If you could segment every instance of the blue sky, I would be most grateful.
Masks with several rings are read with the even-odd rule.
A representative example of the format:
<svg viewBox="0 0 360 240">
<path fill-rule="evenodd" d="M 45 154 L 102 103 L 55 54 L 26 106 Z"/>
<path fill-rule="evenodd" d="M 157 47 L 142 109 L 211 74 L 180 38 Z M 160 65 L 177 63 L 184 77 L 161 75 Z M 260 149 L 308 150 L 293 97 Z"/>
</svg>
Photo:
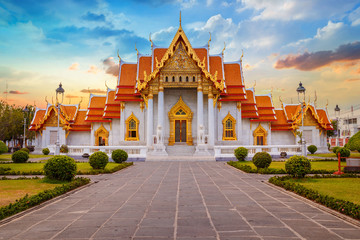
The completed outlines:
<svg viewBox="0 0 360 240">
<path fill-rule="evenodd" d="M 359 103 L 360 74 L 360 1 L 317 0 L 289 1 L 244 0 L 226 1 L 204 0 L 165 0 L 147 1 L 143 0 L 123 1 L 87 0 L 64 0 L 32 1 L 28 0 L 6 1 L 0 0 L 0 98 L 15 104 L 35 103 L 39 106 L 45 106 L 45 96 L 50 101 L 59 82 L 62 82 L 66 92 L 66 103 L 78 103 L 82 96 L 85 108 L 89 89 L 94 93 L 105 91 L 105 81 L 109 87 L 116 87 L 116 78 L 106 70 L 116 64 L 117 49 L 125 61 L 132 62 L 136 61 L 135 43 L 141 53 L 150 54 L 149 33 L 156 45 L 168 47 L 179 25 L 179 12 L 182 11 L 182 25 L 193 47 L 202 46 L 207 43 L 210 31 L 212 37 L 210 54 L 219 54 L 226 42 L 225 61 L 234 61 L 239 59 L 243 50 L 244 75 L 247 88 L 255 85 L 256 92 L 260 94 L 272 91 L 276 107 L 279 107 L 279 96 L 286 102 L 297 101 L 296 88 L 300 80 L 303 82 L 312 101 L 316 91 L 319 107 L 324 107 L 328 99 L 330 114 L 337 103 L 344 109 Z"/>
</svg>

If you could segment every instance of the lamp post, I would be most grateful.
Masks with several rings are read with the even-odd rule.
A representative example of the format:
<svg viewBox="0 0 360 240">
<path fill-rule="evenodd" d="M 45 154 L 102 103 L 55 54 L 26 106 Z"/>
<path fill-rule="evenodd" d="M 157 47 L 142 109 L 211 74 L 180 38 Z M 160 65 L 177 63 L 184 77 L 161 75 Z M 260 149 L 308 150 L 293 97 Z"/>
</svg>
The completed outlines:
<svg viewBox="0 0 360 240">
<path fill-rule="evenodd" d="M 338 105 L 337 104 L 335 108 L 334 111 L 335 109 L 335 114 L 337 121 L 336 125 L 337 127 L 337 133 L 336 146 L 339 146 L 339 136 L 340 134 L 339 125 L 340 109 Z"/>
<path fill-rule="evenodd" d="M 303 141 L 304 125 L 304 116 L 305 98 L 305 93 L 306 89 L 303 86 L 301 82 L 300 82 L 298 87 L 296 90 L 298 94 L 298 100 L 301 105 L 302 124 L 302 128 L 301 133 L 300 140 L 302 147 L 302 155 L 306 157 L 307 155 L 305 141 Z M 303 97 L 303 99 L 301 99 L 301 94 Z"/>
<path fill-rule="evenodd" d="M 26 138 L 26 115 L 29 111 L 28 106 L 27 106 L 22 110 L 24 114 L 24 133 L 23 137 L 24 135 L 23 140 L 23 148 L 27 147 L 26 146 L 25 142 Z"/>
<path fill-rule="evenodd" d="M 60 141 L 59 137 L 60 131 L 59 125 L 60 111 L 60 106 L 63 101 L 64 94 L 65 90 L 62 88 L 62 84 L 60 83 L 58 88 L 56 90 L 56 101 L 57 105 L 56 107 L 58 111 L 58 115 L 57 130 L 57 139 L 56 144 L 55 155 L 59 155 L 60 153 Z M 61 102 L 60 99 L 60 95 L 61 97 Z"/>
</svg>

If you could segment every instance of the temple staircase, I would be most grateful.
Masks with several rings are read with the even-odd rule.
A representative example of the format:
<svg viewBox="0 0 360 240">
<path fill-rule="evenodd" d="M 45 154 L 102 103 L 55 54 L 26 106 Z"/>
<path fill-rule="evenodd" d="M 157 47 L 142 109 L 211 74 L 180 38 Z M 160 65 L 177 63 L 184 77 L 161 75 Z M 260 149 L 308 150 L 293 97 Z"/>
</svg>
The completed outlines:
<svg viewBox="0 0 360 240">
<path fill-rule="evenodd" d="M 152 156 L 148 154 L 146 160 L 147 161 L 215 161 L 213 154 L 210 156 L 193 156 L 195 152 L 195 146 L 188 146 L 187 144 L 183 143 L 178 143 L 172 146 L 166 146 L 166 151 L 168 154 L 168 156 Z"/>
</svg>

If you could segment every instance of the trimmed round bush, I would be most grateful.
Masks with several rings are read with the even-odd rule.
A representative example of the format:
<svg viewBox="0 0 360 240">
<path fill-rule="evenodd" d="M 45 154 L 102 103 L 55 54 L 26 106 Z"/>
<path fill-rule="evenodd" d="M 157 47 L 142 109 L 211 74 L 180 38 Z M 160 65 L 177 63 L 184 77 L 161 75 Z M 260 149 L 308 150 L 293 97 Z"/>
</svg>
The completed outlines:
<svg viewBox="0 0 360 240">
<path fill-rule="evenodd" d="M 61 145 L 60 149 L 60 153 L 68 153 L 69 149 L 68 151 L 68 146 L 66 145 Z"/>
<path fill-rule="evenodd" d="M 306 157 L 302 156 L 297 156 L 295 155 L 288 159 L 285 164 L 285 169 L 287 173 L 293 177 L 298 178 L 302 178 L 311 171 L 311 164 L 309 160 Z"/>
<path fill-rule="evenodd" d="M 248 154 L 248 149 L 247 149 L 243 147 L 239 147 L 235 149 L 234 152 L 235 157 L 239 160 L 237 161 L 244 161 Z"/>
<path fill-rule="evenodd" d="M 312 145 L 308 146 L 307 150 L 312 154 L 313 154 L 317 151 L 317 147 L 315 145 Z"/>
<path fill-rule="evenodd" d="M 337 151 L 340 147 L 336 146 L 335 148 L 334 146 L 332 150 L 334 154 L 335 153 L 337 152 Z"/>
<path fill-rule="evenodd" d="M 43 150 L 42 148 L 42 152 L 44 155 L 48 155 L 50 152 L 50 150 L 48 148 L 44 148 Z"/>
<path fill-rule="evenodd" d="M 266 152 L 257 152 L 252 159 L 252 161 L 257 168 L 268 168 L 270 165 L 272 161 L 272 158 L 270 154 Z"/>
<path fill-rule="evenodd" d="M 113 158 L 114 162 L 119 163 L 125 162 L 128 158 L 128 153 L 123 150 L 119 149 L 112 151 L 112 160 Z"/>
<path fill-rule="evenodd" d="M 27 148 L 22 148 L 19 150 L 27 152 L 29 155 L 30 151 L 28 148 Z"/>
<path fill-rule="evenodd" d="M 15 152 L 14 152 L 11 157 L 13 162 L 16 163 L 25 163 L 29 158 L 29 154 L 27 152 L 20 150 Z"/>
<path fill-rule="evenodd" d="M 108 158 L 109 159 L 106 153 L 99 151 L 94 153 L 89 157 L 89 162 L 92 168 L 95 169 L 104 169 L 106 166 L 108 162 Z"/>
<path fill-rule="evenodd" d="M 346 160 L 345 158 L 350 156 L 351 152 L 348 148 L 342 147 L 340 148 L 338 148 L 336 152 L 336 155 L 337 157 L 340 152 L 341 161 L 345 161 Z"/>
<path fill-rule="evenodd" d="M 359 131 L 350 138 L 347 144 L 347 146 L 351 151 L 355 151 L 356 150 L 360 151 L 360 131 Z"/>
<path fill-rule="evenodd" d="M 9 152 L 8 151 L 8 148 L 4 142 L 2 141 L 0 141 L 0 154 L 5 153 Z"/>
<path fill-rule="evenodd" d="M 74 159 L 70 157 L 61 155 L 57 155 L 49 159 L 44 166 L 43 169 L 47 178 L 52 179 L 63 181 L 69 181 L 73 180 L 76 174 L 77 170 L 77 166 Z"/>
</svg>

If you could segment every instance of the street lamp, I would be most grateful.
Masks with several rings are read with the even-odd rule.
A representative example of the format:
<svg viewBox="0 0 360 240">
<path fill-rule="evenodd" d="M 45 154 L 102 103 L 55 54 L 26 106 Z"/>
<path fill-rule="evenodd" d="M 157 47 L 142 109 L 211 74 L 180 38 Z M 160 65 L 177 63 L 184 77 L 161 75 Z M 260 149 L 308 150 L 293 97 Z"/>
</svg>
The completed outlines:
<svg viewBox="0 0 360 240">
<path fill-rule="evenodd" d="M 339 136 L 340 134 L 339 125 L 340 109 L 338 105 L 337 104 L 334 110 L 335 110 L 335 114 L 337 121 L 337 125 L 336 123 L 337 127 L 337 142 L 336 146 L 339 146 Z"/>
<path fill-rule="evenodd" d="M 27 104 L 26 107 L 22 110 L 24 114 L 24 131 L 23 144 L 23 148 L 27 147 L 26 146 L 25 142 L 26 138 L 26 115 L 29 111 Z"/>
<path fill-rule="evenodd" d="M 302 129 L 300 137 L 300 141 L 302 146 L 302 155 L 306 157 L 307 155 L 306 148 L 306 144 L 304 140 L 303 142 L 304 124 L 304 116 L 305 98 L 305 93 L 306 89 L 303 86 L 301 82 L 300 82 L 298 87 L 296 90 L 298 94 L 298 100 L 301 105 L 302 124 Z M 303 97 L 302 101 L 301 99 L 301 94 Z"/>
<path fill-rule="evenodd" d="M 58 115 L 57 130 L 57 139 L 56 144 L 55 155 L 59 155 L 60 153 L 60 142 L 59 135 L 60 130 L 59 126 L 60 110 L 60 106 L 63 101 L 64 94 L 65 90 L 62 88 L 62 84 L 60 83 L 58 88 L 56 90 L 56 102 L 57 106 L 56 107 L 58 111 Z M 60 99 L 60 95 L 61 97 L 61 102 Z"/>
</svg>

